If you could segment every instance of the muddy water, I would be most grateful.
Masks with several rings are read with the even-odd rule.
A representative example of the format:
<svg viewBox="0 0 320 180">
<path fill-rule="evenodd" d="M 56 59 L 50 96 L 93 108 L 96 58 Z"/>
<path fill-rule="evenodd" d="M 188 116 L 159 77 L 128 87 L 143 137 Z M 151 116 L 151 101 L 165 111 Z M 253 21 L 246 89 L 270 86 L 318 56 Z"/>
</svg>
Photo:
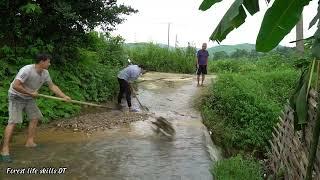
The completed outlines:
<svg viewBox="0 0 320 180">
<path fill-rule="evenodd" d="M 41 145 L 33 149 L 28 149 L 23 146 L 24 137 L 20 134 L 13 139 L 12 152 L 15 161 L 10 164 L 1 164 L 0 179 L 104 179 L 144 179 L 148 180 L 157 179 L 212 179 L 210 172 L 211 164 L 220 157 L 219 152 L 210 139 L 207 131 L 201 122 L 200 114 L 192 108 L 192 99 L 201 87 L 197 88 L 193 76 L 162 73 L 147 73 L 143 79 L 148 80 L 166 78 L 156 81 L 145 81 L 139 85 L 138 97 L 143 105 L 147 106 L 152 115 L 147 121 L 139 121 L 127 126 L 92 134 L 87 134 L 79 132 L 59 131 L 52 129 L 40 129 L 37 136 L 37 142 Z M 172 123 L 176 131 L 175 136 L 171 137 L 157 132 L 150 122 L 153 117 L 163 116 Z M 134 106 L 139 108 L 138 103 L 133 101 Z"/>
</svg>

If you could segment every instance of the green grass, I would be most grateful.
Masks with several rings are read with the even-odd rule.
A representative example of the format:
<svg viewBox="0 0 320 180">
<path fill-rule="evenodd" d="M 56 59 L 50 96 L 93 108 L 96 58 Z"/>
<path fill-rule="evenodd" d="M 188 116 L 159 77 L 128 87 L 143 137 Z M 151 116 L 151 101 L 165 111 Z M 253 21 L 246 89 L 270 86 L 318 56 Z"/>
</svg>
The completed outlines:
<svg viewBox="0 0 320 180">
<path fill-rule="evenodd" d="M 277 118 L 286 101 L 289 97 L 293 89 L 299 73 L 295 70 L 287 60 L 280 57 L 266 57 L 258 61 L 246 60 L 238 60 L 216 61 L 210 65 L 210 69 L 218 74 L 217 82 L 210 87 L 209 93 L 203 102 L 202 111 L 204 118 L 204 122 L 207 126 L 213 132 L 212 136 L 217 144 L 231 152 L 234 149 L 249 151 L 254 151 L 263 154 L 267 145 L 267 140 L 270 139 L 273 127 L 278 120 Z"/>
<path fill-rule="evenodd" d="M 152 43 L 147 44 L 140 44 L 139 46 L 135 46 L 127 49 L 130 58 L 135 63 L 143 64 L 148 70 L 160 72 L 185 73 L 195 73 L 195 56 L 196 50 L 192 47 L 184 49 L 180 48 L 169 49 Z"/>
<path fill-rule="evenodd" d="M 236 156 L 228 159 L 227 159 L 216 162 L 216 163 L 211 171 L 214 176 L 214 179 L 219 180 L 262 180 L 262 173 L 263 175 L 262 167 L 256 160 L 252 159 L 246 159 L 243 157 L 239 155 Z"/>
</svg>

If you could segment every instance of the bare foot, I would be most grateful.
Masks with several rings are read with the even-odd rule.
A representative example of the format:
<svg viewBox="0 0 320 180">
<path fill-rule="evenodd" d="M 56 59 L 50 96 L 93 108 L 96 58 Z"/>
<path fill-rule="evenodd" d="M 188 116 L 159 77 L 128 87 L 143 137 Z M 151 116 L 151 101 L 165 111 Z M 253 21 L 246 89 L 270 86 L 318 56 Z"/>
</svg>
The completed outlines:
<svg viewBox="0 0 320 180">
<path fill-rule="evenodd" d="M 32 148 L 37 147 L 37 144 L 33 143 L 26 143 L 26 145 L 25 146 L 29 148 Z"/>
<path fill-rule="evenodd" d="M 201 84 L 197 84 L 197 87 L 201 86 L 199 85 Z"/>
<path fill-rule="evenodd" d="M 1 142 L 2 147 L 1 150 L 1 155 L 9 155 L 9 146 L 3 146 Z"/>
<path fill-rule="evenodd" d="M 0 152 L 1 156 L 6 156 L 10 155 L 9 152 L 9 151 L 5 152 L 1 152 L 1 154 Z"/>
</svg>

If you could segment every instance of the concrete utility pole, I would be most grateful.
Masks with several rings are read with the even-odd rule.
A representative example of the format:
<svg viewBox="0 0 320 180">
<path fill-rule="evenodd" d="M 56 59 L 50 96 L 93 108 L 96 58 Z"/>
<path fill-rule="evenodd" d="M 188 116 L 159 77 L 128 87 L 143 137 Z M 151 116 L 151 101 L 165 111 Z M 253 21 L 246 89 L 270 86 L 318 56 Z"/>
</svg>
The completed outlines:
<svg viewBox="0 0 320 180">
<path fill-rule="evenodd" d="M 302 13 L 299 21 L 296 25 L 296 40 L 300 40 L 301 41 L 296 41 L 296 49 L 299 53 L 303 54 L 304 52 L 304 41 L 302 40 L 303 38 L 303 15 Z"/>
<path fill-rule="evenodd" d="M 175 48 L 177 48 L 178 44 L 177 35 L 176 33 L 175 44 Z"/>
</svg>

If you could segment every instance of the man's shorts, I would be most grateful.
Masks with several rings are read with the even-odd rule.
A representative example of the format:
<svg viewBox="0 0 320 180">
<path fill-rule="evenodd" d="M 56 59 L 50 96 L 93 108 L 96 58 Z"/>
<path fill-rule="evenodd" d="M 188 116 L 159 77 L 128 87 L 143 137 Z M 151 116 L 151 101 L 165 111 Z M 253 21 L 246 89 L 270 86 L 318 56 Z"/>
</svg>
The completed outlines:
<svg viewBox="0 0 320 180">
<path fill-rule="evenodd" d="M 206 74 L 207 74 L 207 65 L 199 65 L 199 68 L 197 70 L 197 75 Z"/>
<path fill-rule="evenodd" d="M 8 124 L 11 123 L 22 123 L 23 119 L 23 113 L 24 111 L 27 115 L 29 120 L 32 119 L 36 119 L 40 120 L 44 117 L 43 116 L 39 108 L 38 108 L 34 99 L 25 99 L 17 95 L 11 94 L 9 94 L 9 108 L 8 106 L 9 113 L 9 117 Z"/>
</svg>

